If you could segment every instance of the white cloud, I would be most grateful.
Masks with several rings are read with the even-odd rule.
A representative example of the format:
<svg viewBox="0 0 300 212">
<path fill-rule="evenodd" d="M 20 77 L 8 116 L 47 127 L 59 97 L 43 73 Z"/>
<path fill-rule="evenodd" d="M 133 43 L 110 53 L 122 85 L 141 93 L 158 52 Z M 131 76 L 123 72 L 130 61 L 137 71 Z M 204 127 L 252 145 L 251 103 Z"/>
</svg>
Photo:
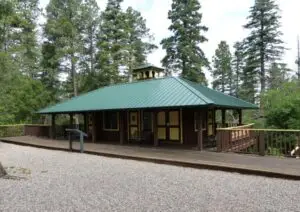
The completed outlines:
<svg viewBox="0 0 300 212">
<path fill-rule="evenodd" d="M 203 23 L 210 28 L 206 35 L 209 40 L 208 42 L 201 45 L 208 58 L 211 59 L 218 44 L 221 40 L 225 40 L 232 46 L 234 42 L 242 40 L 248 33 L 242 27 L 246 22 L 246 18 L 248 15 L 249 7 L 253 4 L 254 0 L 200 0 L 202 7 L 201 11 L 203 14 Z M 162 39 L 171 34 L 168 30 L 170 22 L 167 18 L 168 11 L 171 7 L 172 0 L 125 0 L 121 7 L 124 8 L 130 6 L 140 11 L 147 21 L 147 25 L 151 30 L 155 37 L 155 42 L 158 46 Z M 288 49 L 285 54 L 284 60 L 292 69 L 296 69 L 295 61 L 297 53 L 297 47 L 296 43 L 297 35 L 300 34 L 300 25 L 298 25 L 297 20 L 300 20 L 300 13 L 298 12 L 300 5 L 300 0 L 277 0 L 282 11 L 282 31 L 284 34 L 283 38 Z M 160 61 L 166 53 L 160 48 L 147 57 L 150 62 L 156 65 L 161 65 Z M 104 10 L 107 2 L 107 0 L 97 0 L 101 10 Z M 211 82 L 211 78 L 210 74 L 206 72 L 206 76 Z M 50 0 L 42 0 L 42 5 L 44 5 Z"/>
</svg>

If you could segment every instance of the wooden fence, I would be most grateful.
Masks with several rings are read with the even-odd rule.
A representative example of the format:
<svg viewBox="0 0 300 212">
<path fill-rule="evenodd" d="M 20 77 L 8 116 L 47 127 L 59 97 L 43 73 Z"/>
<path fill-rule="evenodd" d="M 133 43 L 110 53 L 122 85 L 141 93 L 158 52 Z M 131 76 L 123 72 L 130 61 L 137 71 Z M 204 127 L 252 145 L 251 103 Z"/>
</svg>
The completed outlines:
<svg viewBox="0 0 300 212">
<path fill-rule="evenodd" d="M 291 152 L 298 146 L 300 146 L 300 130 L 294 130 L 272 129 L 253 129 L 253 124 L 247 125 L 238 127 L 226 128 L 217 128 L 217 151 L 221 152 L 232 152 L 247 153 L 263 155 L 290 156 L 291 156 Z"/>
</svg>

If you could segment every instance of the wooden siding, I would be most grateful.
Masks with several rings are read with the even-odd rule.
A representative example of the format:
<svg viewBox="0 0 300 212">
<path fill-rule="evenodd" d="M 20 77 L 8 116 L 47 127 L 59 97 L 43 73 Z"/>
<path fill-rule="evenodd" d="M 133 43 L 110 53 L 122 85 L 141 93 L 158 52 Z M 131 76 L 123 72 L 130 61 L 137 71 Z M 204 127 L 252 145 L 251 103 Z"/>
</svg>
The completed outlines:
<svg viewBox="0 0 300 212">
<path fill-rule="evenodd" d="M 115 142 L 119 142 L 120 140 L 120 133 L 118 129 L 118 131 L 114 131 L 104 130 L 103 127 L 103 112 L 96 112 L 96 140 L 97 142 L 104 141 Z M 119 114 L 123 116 L 123 125 L 124 131 L 123 136 L 124 142 L 127 142 L 128 138 L 127 140 L 127 112 L 125 111 L 120 111 Z"/>
<path fill-rule="evenodd" d="M 197 146 L 197 132 L 195 131 L 194 118 L 194 113 L 198 111 L 199 111 L 199 109 L 191 108 L 187 109 L 186 108 L 182 109 L 182 130 L 181 128 L 183 142 L 182 143 L 183 145 L 196 146 Z M 120 140 L 120 132 L 118 131 L 107 131 L 103 129 L 103 113 L 101 112 L 96 112 L 96 140 L 99 142 L 103 141 L 114 142 L 118 143 Z M 128 143 L 128 118 L 127 111 L 119 111 L 119 114 L 123 116 L 124 131 L 123 136 L 124 134 L 124 143 Z M 204 118 L 203 121 L 206 126 L 207 114 L 207 109 L 203 109 L 202 113 Z M 207 135 L 207 130 L 203 131 L 203 139 L 205 143 Z M 153 143 L 154 136 L 151 136 L 151 141 L 147 141 L 147 143 Z M 155 112 L 152 110 L 147 110 L 147 111 L 151 112 Z"/>
</svg>

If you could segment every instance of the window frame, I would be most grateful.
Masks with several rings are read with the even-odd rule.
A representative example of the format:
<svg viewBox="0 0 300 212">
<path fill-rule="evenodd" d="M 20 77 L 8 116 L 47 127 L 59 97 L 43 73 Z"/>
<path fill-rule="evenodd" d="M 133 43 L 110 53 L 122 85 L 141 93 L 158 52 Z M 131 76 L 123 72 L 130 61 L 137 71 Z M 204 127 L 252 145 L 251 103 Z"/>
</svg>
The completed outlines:
<svg viewBox="0 0 300 212">
<path fill-rule="evenodd" d="M 103 131 L 119 131 L 119 112 L 111 111 L 103 111 L 103 117 L 102 115 L 103 119 L 103 128 L 102 126 Z M 106 128 L 106 124 L 105 121 L 106 123 L 105 117 L 106 119 L 106 113 L 115 113 L 117 114 L 116 118 L 117 116 L 117 128 L 114 129 L 113 127 L 112 129 Z"/>
</svg>

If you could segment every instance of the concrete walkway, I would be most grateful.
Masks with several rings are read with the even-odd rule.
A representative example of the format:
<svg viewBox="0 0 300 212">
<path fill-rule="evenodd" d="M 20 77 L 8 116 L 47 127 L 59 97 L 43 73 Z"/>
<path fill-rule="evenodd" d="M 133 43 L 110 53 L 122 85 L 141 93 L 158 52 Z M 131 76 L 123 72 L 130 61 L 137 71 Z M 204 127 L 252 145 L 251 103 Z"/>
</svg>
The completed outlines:
<svg viewBox="0 0 300 212">
<path fill-rule="evenodd" d="M 264 157 L 258 156 L 246 155 L 230 153 L 220 153 L 203 151 L 201 152 L 193 150 L 173 149 L 146 147 L 113 145 L 111 144 L 103 144 L 85 143 L 84 148 L 86 153 L 110 157 L 114 157 L 128 159 L 159 163 L 181 166 L 217 170 L 224 171 L 237 172 L 245 174 L 249 174 L 281 178 L 287 179 L 300 180 L 300 160 L 293 158 L 284 158 L 265 156 Z M 49 149 L 68 151 L 69 145 L 68 141 L 59 141 L 27 136 L 20 137 L 0 138 L 3 142 Z M 73 147 L 77 152 L 79 149 L 79 143 L 74 141 Z"/>
</svg>

